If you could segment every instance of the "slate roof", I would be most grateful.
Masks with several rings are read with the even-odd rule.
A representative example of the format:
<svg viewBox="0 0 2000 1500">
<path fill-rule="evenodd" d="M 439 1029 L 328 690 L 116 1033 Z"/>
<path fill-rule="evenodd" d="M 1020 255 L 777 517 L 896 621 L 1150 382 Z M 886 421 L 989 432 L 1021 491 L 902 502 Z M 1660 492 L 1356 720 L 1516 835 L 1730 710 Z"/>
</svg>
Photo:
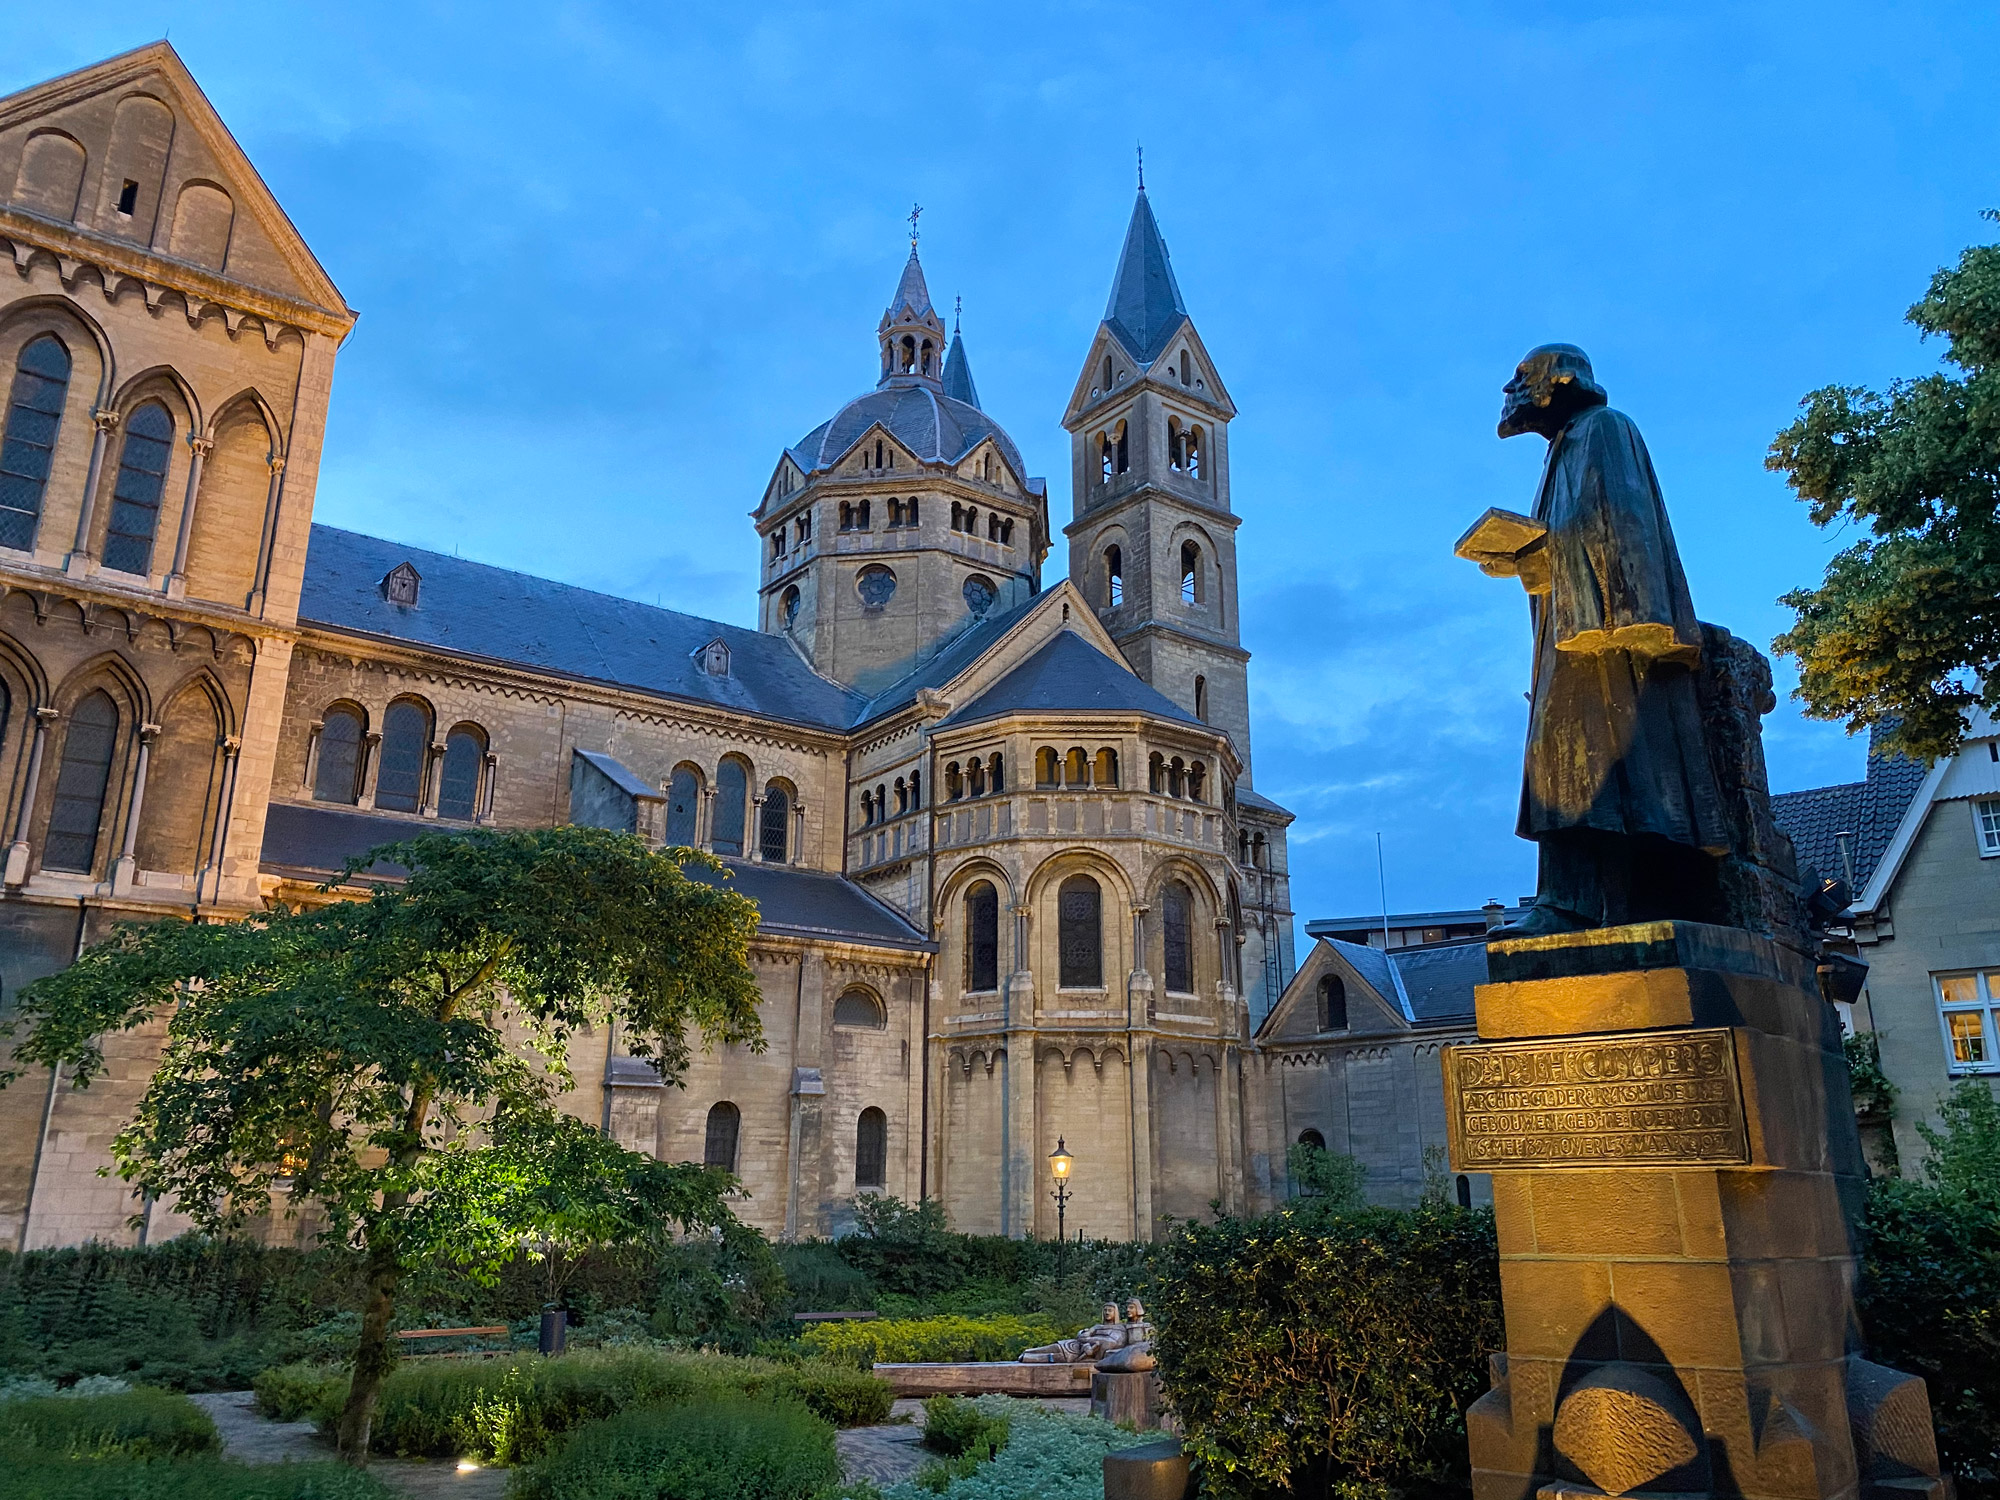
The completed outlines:
<svg viewBox="0 0 2000 1500">
<path fill-rule="evenodd" d="M 885 322 L 915 321 L 934 310 L 915 244 L 913 243 L 909 257 L 901 273 L 896 291 L 885 315 Z"/>
<path fill-rule="evenodd" d="M 1857 898 L 1867 885 L 1925 777 L 1929 768 L 1906 756 L 1881 750 L 1879 743 L 1887 725 L 1871 731 L 1865 780 L 1773 795 L 1771 802 L 1775 822 L 1793 841 L 1801 870 L 1811 869 L 1823 878 L 1846 878 L 1836 835 L 1844 831 L 1855 834 L 1849 845 L 1854 864 L 1853 891 Z"/>
<path fill-rule="evenodd" d="M 1388 955 L 1402 980 L 1407 1016 L 1417 1025 L 1461 1023 L 1474 1017 L 1473 987 L 1488 981 L 1487 951 L 1484 937 L 1463 942 L 1394 950 Z"/>
<path fill-rule="evenodd" d="M 1103 321 L 1134 359 L 1144 366 L 1156 360 L 1187 315 L 1167 250 L 1143 187 L 1138 194 Z"/>
<path fill-rule="evenodd" d="M 943 366 L 942 387 L 946 396 L 975 408 L 979 407 L 980 403 L 961 336 L 955 331 Z"/>
<path fill-rule="evenodd" d="M 622 791 L 633 797 L 660 800 L 664 797 L 661 789 L 648 783 L 610 754 L 576 748 L 573 753 L 593 766 Z"/>
<path fill-rule="evenodd" d="M 847 403 L 834 416 L 805 436 L 789 451 L 802 470 L 809 474 L 835 465 L 871 427 L 878 423 L 923 462 L 956 463 L 990 436 L 1017 475 L 1025 476 L 1025 466 L 1011 437 L 978 407 L 942 391 L 934 380 L 914 375 L 887 376 L 879 387 Z"/>
<path fill-rule="evenodd" d="M 1239 805 L 1253 808 L 1261 811 L 1280 814 L 1289 819 L 1295 816 L 1290 810 L 1250 788 L 1239 783 L 1236 789 L 1236 799 Z"/>
<path fill-rule="evenodd" d="M 862 707 L 863 698 L 814 672 L 784 638 L 315 523 L 311 531 L 300 610 L 301 622 L 547 672 L 829 729 L 846 729 Z M 379 583 L 392 567 L 409 560 L 421 576 L 418 605 L 396 606 L 384 599 Z M 731 650 L 731 674 L 721 678 L 700 671 L 695 657 L 719 636 Z"/>
<path fill-rule="evenodd" d="M 939 688 L 958 676 L 997 644 L 1047 597 L 1038 593 L 1009 608 L 969 621 L 959 634 L 946 642 L 936 653 L 904 677 L 869 700 L 856 719 L 858 725 L 910 706 L 922 688 Z"/>
<path fill-rule="evenodd" d="M 970 723 L 1018 712 L 1137 712 L 1204 728 L 1208 727 L 1132 673 L 1123 663 L 1113 661 L 1072 631 L 1063 630 L 975 699 L 954 711 L 943 722 L 946 727 Z"/>
<path fill-rule="evenodd" d="M 821 938 L 918 951 L 935 951 L 936 944 L 925 939 L 911 924 L 856 883 L 839 876 L 794 868 L 726 860 L 730 879 L 726 883 L 759 905 L 761 930 L 793 936 Z M 693 869 L 687 873 L 714 885 L 723 878 L 705 870 Z"/>
<path fill-rule="evenodd" d="M 935 947 L 902 917 L 854 883 L 834 874 L 727 860 L 728 877 L 702 869 L 688 872 L 710 884 L 726 883 L 758 904 L 761 930 L 784 935 L 825 938 L 869 946 L 924 951 Z M 347 808 L 274 802 L 269 805 L 260 865 L 266 872 L 319 880 L 341 867 L 347 859 L 377 846 L 452 827 L 425 820 L 397 818 Z M 370 873 L 394 877 L 408 873 L 398 866 L 379 864 Z"/>
</svg>

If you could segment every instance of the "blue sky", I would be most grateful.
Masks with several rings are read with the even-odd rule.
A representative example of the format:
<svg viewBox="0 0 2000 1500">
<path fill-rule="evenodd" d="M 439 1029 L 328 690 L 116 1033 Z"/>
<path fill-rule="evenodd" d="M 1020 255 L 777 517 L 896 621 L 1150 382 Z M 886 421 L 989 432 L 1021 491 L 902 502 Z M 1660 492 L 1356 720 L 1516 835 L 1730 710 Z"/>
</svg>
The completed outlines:
<svg viewBox="0 0 2000 1500">
<path fill-rule="evenodd" d="M 1513 837 L 1529 640 L 1519 591 L 1451 558 L 1451 541 L 1487 505 L 1526 508 L 1543 445 L 1493 437 L 1499 385 L 1529 345 L 1576 341 L 1651 443 L 1700 613 L 1765 646 L 1787 620 L 1775 596 L 1815 579 L 1833 549 L 1761 458 L 1806 390 L 1915 372 L 1936 358 L 1900 320 L 1935 268 L 1990 231 L 1977 212 L 2000 203 L 2000 16 L 1976 5 L 1573 5 L 1559 22 L 1516 6 L 1091 4 L 764 6 L 102 4 L 9 8 L 0 88 L 25 85 L 168 33 L 361 318 L 340 358 L 317 512 L 324 520 L 750 625 L 758 557 L 747 515 L 780 451 L 873 381 L 873 328 L 905 254 L 903 215 L 923 202 L 923 251 L 934 296 L 965 298 L 965 331 L 982 397 L 1050 486 L 1056 527 L 1070 519 L 1063 403 L 1089 346 L 1131 205 L 1134 139 L 1189 308 L 1242 410 L 1231 437 L 1257 787 L 1293 808 L 1294 901 L 1302 918 L 1376 911 L 1375 833 L 1396 909 L 1467 905 L 1532 889 L 1532 849 Z M 1783 702 L 1766 727 L 1776 789 L 1858 777 L 1862 746 Z"/>
</svg>

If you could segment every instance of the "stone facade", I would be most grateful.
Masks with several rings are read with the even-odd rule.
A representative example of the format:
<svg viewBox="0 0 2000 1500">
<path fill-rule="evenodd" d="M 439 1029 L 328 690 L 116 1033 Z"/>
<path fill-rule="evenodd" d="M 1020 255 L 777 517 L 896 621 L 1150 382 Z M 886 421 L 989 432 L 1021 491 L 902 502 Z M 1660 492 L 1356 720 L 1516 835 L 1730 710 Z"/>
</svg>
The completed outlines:
<svg viewBox="0 0 2000 1500">
<path fill-rule="evenodd" d="M 754 517 L 761 572 L 757 630 L 741 629 L 312 524 L 313 498 L 335 351 L 355 319 L 170 48 L 160 43 L 0 101 L 0 233 L 17 275 L 0 289 L 0 843 L 0 981 L 9 997 L 129 916 L 230 918 L 305 898 L 348 857 L 421 828 L 593 823 L 716 853 L 762 914 L 753 954 L 767 1048 L 701 1054 L 678 1090 L 620 1051 L 616 1032 L 583 1038 L 570 1109 L 636 1149 L 733 1166 L 746 1184 L 745 1219 L 778 1236 L 840 1232 L 859 1193 L 939 1197 L 962 1229 L 1053 1234 L 1045 1161 L 1061 1137 L 1075 1156 L 1070 1229 L 1148 1238 L 1163 1218 L 1245 1205 L 1249 1015 L 1269 1011 L 1291 976 L 1285 810 L 1250 790 L 1247 666 L 1238 630 L 1227 428 L 1235 409 L 1188 318 L 1144 193 L 1067 418 L 1078 463 L 1071 578 L 1044 589 L 1048 493 L 979 402 L 962 340 L 945 334 L 914 246 L 877 333 L 878 384 L 780 456 Z M 181 1227 L 168 1205 L 135 1204 L 97 1171 L 141 1092 L 160 1038 L 143 1031 L 116 1039 L 107 1077 L 85 1092 L 42 1074 L 0 1093 L 0 1245 L 159 1238 Z M 1117 595 L 1101 568 L 1121 548 Z"/>
</svg>

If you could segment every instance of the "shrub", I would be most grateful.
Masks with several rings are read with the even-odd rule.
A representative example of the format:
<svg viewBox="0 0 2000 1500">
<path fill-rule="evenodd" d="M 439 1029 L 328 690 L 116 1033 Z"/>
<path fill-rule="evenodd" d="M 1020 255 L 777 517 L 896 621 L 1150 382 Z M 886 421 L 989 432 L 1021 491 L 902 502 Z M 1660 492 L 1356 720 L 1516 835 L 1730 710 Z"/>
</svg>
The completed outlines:
<svg viewBox="0 0 2000 1500">
<path fill-rule="evenodd" d="M 1488 1387 L 1487 1354 L 1503 1345 L 1496 1244 L 1491 1212 L 1422 1208 L 1413 1212 L 1370 1210 L 1301 1222 L 1281 1213 L 1262 1220 L 1185 1226 L 1169 1243 L 1157 1299 L 1156 1353 L 1191 1455 L 1201 1462 L 1206 1494 L 1225 1499 L 1288 1486 L 1302 1493 L 1323 1493 L 1336 1484 L 1413 1487 L 1469 1481 L 1463 1409 Z"/>
<path fill-rule="evenodd" d="M 876 1305 L 876 1288 L 866 1273 L 848 1262 L 835 1245 L 824 1240 L 781 1245 L 776 1251 L 790 1294 L 790 1306 L 792 1311 L 831 1311 L 870 1310 Z"/>
<path fill-rule="evenodd" d="M 387 1454 L 431 1457 L 470 1456 L 504 1464 L 530 1460 L 550 1451 L 564 1433 L 633 1408 L 676 1407 L 746 1396 L 794 1401 L 835 1425 L 868 1425 L 885 1419 L 894 1396 L 886 1383 L 858 1371 L 811 1361 L 788 1364 L 737 1357 L 630 1348 L 544 1359 L 531 1354 L 491 1360 L 402 1364 L 385 1379 L 375 1419 L 373 1447 Z M 329 1431 L 337 1418 L 346 1378 L 326 1386 L 313 1414 Z"/>
<path fill-rule="evenodd" d="M 258 1410 L 265 1416 L 279 1422 L 293 1422 L 315 1417 L 320 1409 L 330 1406 L 336 1409 L 345 1401 L 350 1373 L 345 1365 L 315 1362 L 299 1362 L 286 1365 L 268 1367 L 257 1374 L 252 1384 Z"/>
<path fill-rule="evenodd" d="M 927 1500 L 939 1492 L 955 1500 L 1103 1500 L 1102 1461 L 1109 1452 L 1159 1439 L 1160 1433 L 1135 1433 L 1094 1418 L 1043 1411 L 1038 1402 L 984 1395 L 969 1403 L 988 1419 L 1007 1422 L 1010 1434 L 997 1456 L 964 1475 L 931 1473 L 891 1487 L 883 1493 L 883 1500 Z"/>
<path fill-rule="evenodd" d="M 1856 1303 L 1871 1359 L 1925 1379 L 1942 1462 L 1958 1477 L 1962 1493 L 1990 1493 L 2000 1466 L 2000 1323 L 2000 1198 L 1985 1193 L 1965 1194 L 1909 1181 L 1881 1180 L 1872 1183 L 1867 1208 L 1867 1236 Z"/>
<path fill-rule="evenodd" d="M 882 1193 L 853 1200 L 858 1232 L 837 1242 L 840 1255 L 883 1291 L 919 1296 L 933 1294 L 957 1285 L 966 1275 L 968 1256 L 965 1237 L 949 1232 L 942 1204 L 927 1198 L 912 1206 L 892 1195 Z"/>
<path fill-rule="evenodd" d="M 924 1404 L 924 1446 L 948 1456 L 956 1456 L 984 1449 L 987 1458 L 1006 1446 L 1010 1423 L 1005 1415 L 991 1415 L 971 1400 L 941 1395 L 928 1399 Z"/>
<path fill-rule="evenodd" d="M 125 1457 L 143 1459 L 172 1458 L 220 1452 L 221 1444 L 215 1425 L 208 1415 L 184 1395 L 144 1388 L 111 1394 L 81 1397 L 43 1397 L 11 1401 L 0 1407 L 0 1451 L 40 1453 L 68 1458 Z"/>
<path fill-rule="evenodd" d="M 830 1361 L 867 1369 L 878 1363 L 951 1362 L 1013 1359 L 1025 1349 L 1060 1339 L 1079 1325 L 1064 1327 L 1043 1316 L 1002 1316 L 980 1318 L 950 1317 L 822 1323 L 809 1326 L 800 1334 L 800 1342 Z"/>
<path fill-rule="evenodd" d="M 0 1469 L 0 1500 L 401 1500 L 399 1493 L 366 1474 L 337 1463 L 289 1463 L 253 1466 L 212 1458 L 166 1462 L 126 1459 L 71 1461 L 11 1455 Z"/>
<path fill-rule="evenodd" d="M 559 1452 L 519 1476 L 514 1493 L 522 1500 L 622 1500 L 671 1495 L 676 1500 L 805 1500 L 838 1484 L 840 1474 L 831 1427 L 797 1405 L 737 1399 L 681 1409 L 632 1411 L 581 1430 Z"/>
<path fill-rule="evenodd" d="M 1311 1210 L 1345 1212 L 1357 1210 L 1365 1206 L 1366 1169 L 1356 1158 L 1302 1141 L 1286 1148 L 1286 1168 L 1289 1179 L 1298 1189 L 1300 1197 L 1287 1206 L 1303 1211 Z"/>
</svg>

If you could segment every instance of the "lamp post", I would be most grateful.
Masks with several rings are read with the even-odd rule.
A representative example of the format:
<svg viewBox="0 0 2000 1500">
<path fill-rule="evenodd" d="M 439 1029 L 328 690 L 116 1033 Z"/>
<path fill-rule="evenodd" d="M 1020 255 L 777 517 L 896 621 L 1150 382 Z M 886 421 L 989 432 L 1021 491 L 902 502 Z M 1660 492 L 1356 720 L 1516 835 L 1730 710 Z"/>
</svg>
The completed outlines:
<svg viewBox="0 0 2000 1500">
<path fill-rule="evenodd" d="M 1059 1136 L 1057 1149 L 1049 1156 L 1050 1167 L 1055 1185 L 1051 1195 L 1058 1209 L 1058 1278 L 1064 1274 L 1066 1236 L 1065 1219 L 1066 1205 L 1070 1196 L 1067 1183 L 1073 1160 L 1066 1150 L 1063 1138 Z"/>
</svg>

